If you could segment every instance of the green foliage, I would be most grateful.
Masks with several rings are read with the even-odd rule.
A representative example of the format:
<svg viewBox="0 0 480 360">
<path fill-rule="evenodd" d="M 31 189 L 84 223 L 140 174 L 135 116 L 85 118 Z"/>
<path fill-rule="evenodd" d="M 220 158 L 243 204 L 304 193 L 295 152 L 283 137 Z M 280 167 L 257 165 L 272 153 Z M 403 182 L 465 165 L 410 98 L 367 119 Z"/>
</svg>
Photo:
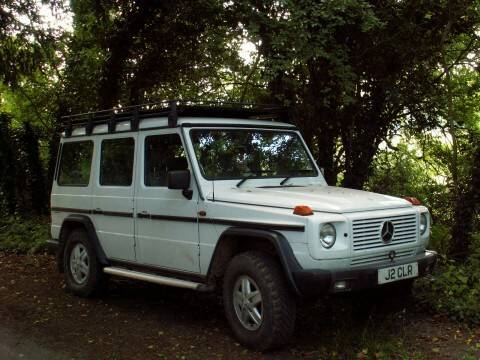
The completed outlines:
<svg viewBox="0 0 480 360">
<path fill-rule="evenodd" d="M 430 159 L 420 155 L 422 154 L 419 148 L 403 142 L 397 144 L 395 150 L 386 149 L 378 153 L 373 163 L 373 171 L 368 181 L 365 186 L 366 189 L 371 191 L 400 197 L 409 196 L 413 196 L 419 198 L 430 210 L 435 223 L 440 223 L 449 224 L 452 214 L 452 202 L 451 195 L 434 170 L 430 166 Z"/>
<path fill-rule="evenodd" d="M 48 219 L 42 218 L 27 218 L 9 217 L 7 218 L 0 218 L 0 250 L 24 253 L 35 253 L 46 249 L 46 241 L 47 241 L 50 235 Z"/>
<path fill-rule="evenodd" d="M 445 257 L 448 253 L 451 246 L 451 229 L 447 226 L 441 223 L 437 223 L 432 226 L 430 235 L 429 248 L 438 252 L 441 256 Z"/>
<path fill-rule="evenodd" d="M 18 127 L 14 124 L 10 117 L 4 114 L 0 114 L 0 209 L 2 213 L 11 215 L 18 214 L 24 215 L 33 213 L 37 215 L 43 214 L 47 211 L 48 201 L 44 170 L 45 166 L 40 157 L 39 141 L 38 134 L 38 128 L 34 128 L 28 123 L 21 123 Z"/>
<path fill-rule="evenodd" d="M 55 50 L 54 46 L 57 39 L 52 29 L 42 26 L 39 6 L 40 7 L 43 2 L 32 0 L 0 0 L 0 81 L 12 86 L 18 86 L 24 76 L 30 75 L 40 68 L 42 64 L 50 58 Z M 49 5 L 53 8 L 61 6 L 62 1 L 58 0 L 52 0 Z"/>
<path fill-rule="evenodd" d="M 473 236 L 474 240 L 470 249 L 471 254 L 465 263 L 457 263 L 452 260 L 442 259 L 437 270 L 434 274 L 432 279 L 422 279 L 418 285 L 420 290 L 419 294 L 422 299 L 430 303 L 438 311 L 446 314 L 458 320 L 476 323 L 480 323 L 480 233 Z"/>
<path fill-rule="evenodd" d="M 293 112 L 319 162 L 325 169 L 328 183 L 336 183 L 338 173 L 343 172 L 343 185 L 360 189 L 367 179 L 373 158 L 381 142 L 407 120 L 419 130 L 435 124 L 439 113 L 438 103 L 432 94 L 444 93 L 444 88 L 438 85 L 442 76 L 438 76 L 439 63 L 447 58 L 443 56 L 445 48 L 449 48 L 448 65 L 466 55 L 465 47 L 450 45 L 475 42 L 479 13 L 477 7 L 463 1 L 443 2 L 434 1 L 412 2 L 386 1 L 380 3 L 362 0 L 334 1 L 265 1 L 259 2 L 246 0 L 236 3 L 243 22 L 254 42 L 258 43 L 263 62 L 263 73 L 269 84 L 270 98 L 293 107 Z"/>
</svg>

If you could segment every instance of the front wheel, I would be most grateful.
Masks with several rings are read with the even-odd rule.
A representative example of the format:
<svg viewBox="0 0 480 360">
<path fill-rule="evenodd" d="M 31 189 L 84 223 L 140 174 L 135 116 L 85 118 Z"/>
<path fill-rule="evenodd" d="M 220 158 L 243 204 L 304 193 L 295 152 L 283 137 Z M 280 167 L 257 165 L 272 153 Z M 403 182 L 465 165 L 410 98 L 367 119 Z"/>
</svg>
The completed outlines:
<svg viewBox="0 0 480 360">
<path fill-rule="evenodd" d="M 237 339 L 244 345 L 255 350 L 264 350 L 281 346 L 287 342 L 292 334 L 294 329 L 296 310 L 295 300 L 289 290 L 282 271 L 277 261 L 265 253 L 252 251 L 239 254 L 232 259 L 225 272 L 223 288 L 223 294 L 226 317 Z"/>
</svg>

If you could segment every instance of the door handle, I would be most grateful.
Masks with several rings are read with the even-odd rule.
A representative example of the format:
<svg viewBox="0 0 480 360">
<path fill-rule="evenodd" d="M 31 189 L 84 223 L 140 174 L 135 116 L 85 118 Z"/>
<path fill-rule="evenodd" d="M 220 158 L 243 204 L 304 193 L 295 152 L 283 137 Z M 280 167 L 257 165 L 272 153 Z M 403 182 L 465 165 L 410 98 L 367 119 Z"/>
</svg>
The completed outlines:
<svg viewBox="0 0 480 360">
<path fill-rule="evenodd" d="M 147 211 L 142 211 L 138 213 L 137 212 L 137 217 L 140 218 L 150 218 L 150 213 Z"/>
</svg>

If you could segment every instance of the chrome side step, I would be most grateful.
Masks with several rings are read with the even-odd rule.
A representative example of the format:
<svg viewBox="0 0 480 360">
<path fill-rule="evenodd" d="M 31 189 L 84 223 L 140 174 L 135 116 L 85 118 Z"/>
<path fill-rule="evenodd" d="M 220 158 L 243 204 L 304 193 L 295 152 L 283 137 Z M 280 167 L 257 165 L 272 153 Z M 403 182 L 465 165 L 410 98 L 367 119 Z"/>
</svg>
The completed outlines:
<svg viewBox="0 0 480 360">
<path fill-rule="evenodd" d="M 107 274 L 138 280 L 164 285 L 196 290 L 205 291 L 205 286 L 204 284 L 173 278 L 140 272 L 121 268 L 113 267 L 106 267 L 102 270 Z"/>
</svg>

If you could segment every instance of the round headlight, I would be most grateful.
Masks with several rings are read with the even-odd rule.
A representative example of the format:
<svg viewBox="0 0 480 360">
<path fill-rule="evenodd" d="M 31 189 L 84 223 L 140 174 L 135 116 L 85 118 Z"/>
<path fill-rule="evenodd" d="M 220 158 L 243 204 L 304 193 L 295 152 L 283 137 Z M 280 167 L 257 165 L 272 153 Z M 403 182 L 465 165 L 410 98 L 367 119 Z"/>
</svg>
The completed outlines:
<svg viewBox="0 0 480 360">
<path fill-rule="evenodd" d="M 420 233 L 421 235 L 425 234 L 426 231 L 428 226 L 428 221 L 427 214 L 425 213 L 421 213 L 420 216 Z"/>
<path fill-rule="evenodd" d="M 325 223 L 320 229 L 320 240 L 323 247 L 327 248 L 331 248 L 334 244 L 336 240 L 336 232 L 335 228 L 332 224 L 328 223 Z"/>
</svg>

